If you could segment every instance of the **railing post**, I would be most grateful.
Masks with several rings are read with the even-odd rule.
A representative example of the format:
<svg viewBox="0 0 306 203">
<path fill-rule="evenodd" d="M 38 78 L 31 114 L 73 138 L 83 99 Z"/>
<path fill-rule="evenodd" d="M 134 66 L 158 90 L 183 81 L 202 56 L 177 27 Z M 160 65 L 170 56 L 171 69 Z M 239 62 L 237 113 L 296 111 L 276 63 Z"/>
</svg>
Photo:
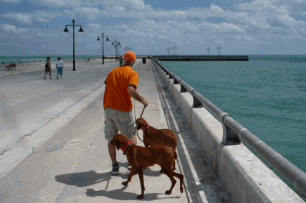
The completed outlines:
<svg viewBox="0 0 306 203">
<path fill-rule="evenodd" d="M 193 92 L 197 90 L 195 89 L 193 89 L 191 93 L 193 97 L 193 108 L 199 108 L 203 107 L 202 103 L 194 96 Z"/>
<path fill-rule="evenodd" d="M 180 92 L 187 92 L 187 89 L 180 83 L 181 88 Z"/>
<path fill-rule="evenodd" d="M 223 134 L 222 143 L 225 145 L 234 145 L 241 144 L 241 141 L 238 135 L 232 130 L 224 123 L 224 118 L 227 116 L 231 117 L 228 113 L 224 112 L 222 112 L 220 116 L 220 121 L 222 125 L 223 129 Z"/>
</svg>

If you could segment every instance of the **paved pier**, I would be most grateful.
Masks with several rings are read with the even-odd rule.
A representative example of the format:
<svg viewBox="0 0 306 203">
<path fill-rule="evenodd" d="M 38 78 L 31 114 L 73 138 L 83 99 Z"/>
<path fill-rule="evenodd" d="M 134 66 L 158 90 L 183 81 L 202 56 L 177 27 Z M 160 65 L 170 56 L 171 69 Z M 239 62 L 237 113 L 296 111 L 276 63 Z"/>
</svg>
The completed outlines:
<svg viewBox="0 0 306 203">
<path fill-rule="evenodd" d="M 65 66 L 63 80 L 56 80 L 53 69 L 53 80 L 43 80 L 43 70 L 35 70 L 29 73 L 5 77 L 0 83 L 0 87 L 12 88 L 14 95 L 23 94 L 29 94 L 30 90 L 19 88 L 26 85 L 31 87 L 35 84 L 36 99 L 31 101 L 32 105 L 27 104 L 22 107 L 28 111 L 23 114 L 24 118 L 14 125 L 21 125 L 29 119 L 39 119 L 43 118 L 45 122 L 35 126 L 34 130 L 20 141 L 11 149 L 0 155 L 0 202 L 136 202 L 211 202 L 228 202 L 229 198 L 226 195 L 209 165 L 204 158 L 202 150 L 181 112 L 174 104 L 159 76 L 152 68 L 150 60 L 145 64 L 139 59 L 133 68 L 139 73 L 138 93 L 150 102 L 143 115 L 150 125 L 156 128 L 170 128 L 176 132 L 178 139 L 176 171 L 184 175 L 184 192 L 180 194 L 178 178 L 171 195 L 166 195 L 165 191 L 170 188 L 171 182 L 167 176 L 159 172 L 160 166 L 156 165 L 144 170 L 145 197 L 142 201 L 135 198 L 141 193 L 140 183 L 138 175 L 134 175 L 128 186 L 120 184 L 128 178 L 127 161 L 121 150 L 117 151 L 117 159 L 120 168 L 119 175 L 115 176 L 111 175 L 112 164 L 108 153 L 107 142 L 104 137 L 104 120 L 103 99 L 105 86 L 103 82 L 110 70 L 118 66 L 118 62 L 114 60 L 105 60 L 105 64 L 101 65 L 101 59 L 97 59 L 90 62 L 77 63 L 77 71 L 71 71 L 72 65 Z M 136 117 L 139 117 L 143 107 L 140 103 L 136 101 Z M 63 108 L 57 109 L 65 104 L 63 100 L 71 102 Z M 138 145 L 144 146 L 142 142 L 138 138 Z M 43 102 L 45 106 L 36 107 Z M 141 130 L 138 135 L 143 138 Z M 9 98 L 8 91 L 4 95 Z M 8 108 L 12 104 L 7 103 Z M 47 102 L 42 100 L 47 98 Z M 47 103 L 52 100 L 52 104 Z M 133 108 L 133 118 L 135 116 Z"/>
</svg>

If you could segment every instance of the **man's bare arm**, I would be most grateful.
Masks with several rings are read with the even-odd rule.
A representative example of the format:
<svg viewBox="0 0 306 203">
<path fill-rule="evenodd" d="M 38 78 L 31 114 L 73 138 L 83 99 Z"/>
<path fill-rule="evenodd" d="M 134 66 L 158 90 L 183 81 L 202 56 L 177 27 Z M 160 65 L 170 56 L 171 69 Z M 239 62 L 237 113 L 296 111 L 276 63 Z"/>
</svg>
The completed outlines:
<svg viewBox="0 0 306 203">
<path fill-rule="evenodd" d="M 142 103 L 144 99 L 145 98 L 141 97 L 134 87 L 132 85 L 128 85 L 127 90 L 131 96 L 132 97 L 136 100 Z"/>
<path fill-rule="evenodd" d="M 136 100 L 140 102 L 146 106 L 148 105 L 148 101 L 146 101 L 143 97 L 142 98 L 136 90 L 134 86 L 130 85 L 128 85 L 127 90 L 128 92 L 131 96 L 132 97 Z"/>
</svg>

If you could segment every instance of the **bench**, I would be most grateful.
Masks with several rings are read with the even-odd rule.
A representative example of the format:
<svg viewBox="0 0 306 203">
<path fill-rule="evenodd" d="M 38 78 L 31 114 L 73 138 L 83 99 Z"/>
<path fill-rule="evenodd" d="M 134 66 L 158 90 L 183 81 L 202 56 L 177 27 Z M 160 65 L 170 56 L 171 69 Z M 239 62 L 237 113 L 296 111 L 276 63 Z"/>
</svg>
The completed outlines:
<svg viewBox="0 0 306 203">
<path fill-rule="evenodd" d="M 15 69 L 16 71 L 16 65 L 18 64 L 12 64 L 14 63 L 10 64 L 7 66 L 5 66 L 5 72 L 7 70 L 11 70 Z"/>
</svg>

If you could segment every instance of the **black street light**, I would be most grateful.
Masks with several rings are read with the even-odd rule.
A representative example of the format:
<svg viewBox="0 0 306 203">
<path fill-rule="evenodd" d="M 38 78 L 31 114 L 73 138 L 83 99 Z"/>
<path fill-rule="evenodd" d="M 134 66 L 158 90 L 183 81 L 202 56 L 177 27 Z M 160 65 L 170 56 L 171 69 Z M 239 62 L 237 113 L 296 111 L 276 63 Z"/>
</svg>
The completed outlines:
<svg viewBox="0 0 306 203">
<path fill-rule="evenodd" d="M 73 23 L 69 25 L 65 25 L 65 29 L 64 32 L 69 32 L 67 28 L 67 26 L 73 26 L 73 70 L 71 71 L 76 71 L 75 66 L 75 40 L 74 27 L 77 26 L 81 26 L 80 30 L 78 31 L 82 33 L 84 32 L 82 28 L 82 25 L 79 25 L 75 24 L 75 20 L 73 18 L 72 22 Z"/>
<path fill-rule="evenodd" d="M 178 48 L 174 46 L 174 47 L 171 48 L 174 49 L 174 57 L 175 55 L 175 49 L 176 49 Z"/>
<path fill-rule="evenodd" d="M 168 55 L 170 55 L 171 48 L 170 50 L 169 46 L 167 49 L 168 51 Z"/>
<path fill-rule="evenodd" d="M 121 49 L 121 45 L 120 42 L 116 41 L 118 40 L 116 38 L 114 42 L 112 42 L 112 46 L 113 44 L 115 48 L 115 52 L 116 62 L 118 58 L 118 45 Z"/>
<path fill-rule="evenodd" d="M 219 54 L 218 54 L 220 57 L 220 49 L 223 49 L 219 46 L 217 47 Z"/>
<path fill-rule="evenodd" d="M 102 37 L 102 64 L 104 64 L 104 37 L 108 38 L 105 40 L 108 41 L 109 41 L 108 36 L 104 36 L 104 33 L 102 33 L 102 36 L 98 36 L 97 42 L 98 41 L 100 41 L 99 37 Z"/>
<path fill-rule="evenodd" d="M 125 46 L 124 49 L 124 50 L 128 51 L 130 51 L 133 50 L 129 47 Z"/>
</svg>

